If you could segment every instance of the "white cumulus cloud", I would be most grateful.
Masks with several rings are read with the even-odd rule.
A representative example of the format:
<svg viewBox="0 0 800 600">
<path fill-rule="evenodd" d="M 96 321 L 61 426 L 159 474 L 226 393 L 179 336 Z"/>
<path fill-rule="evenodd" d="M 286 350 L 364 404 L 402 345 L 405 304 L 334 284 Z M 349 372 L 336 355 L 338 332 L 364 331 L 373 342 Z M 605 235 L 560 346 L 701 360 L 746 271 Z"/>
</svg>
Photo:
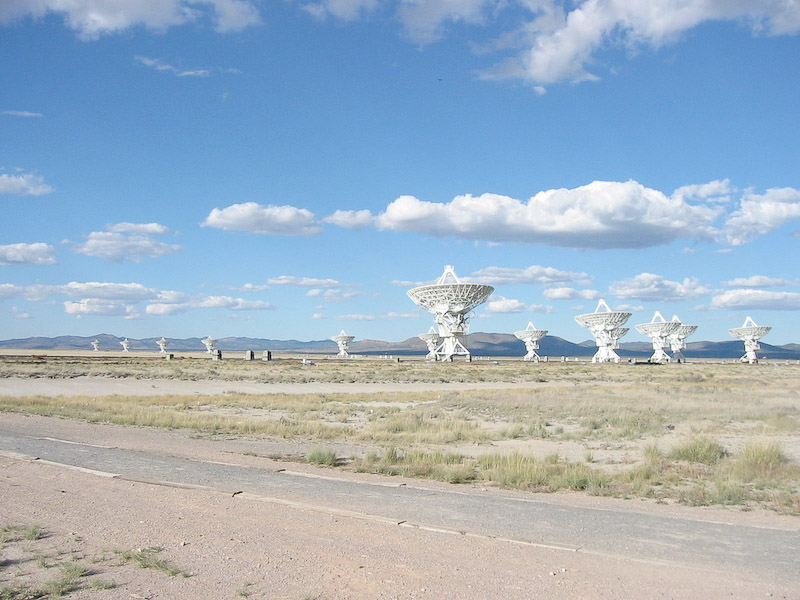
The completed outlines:
<svg viewBox="0 0 800 600">
<path fill-rule="evenodd" d="M 657 48 L 676 41 L 684 33 L 704 23 L 716 21 L 736 21 L 751 28 L 754 32 L 775 35 L 797 33 L 800 28 L 800 6 L 794 1 L 758 0 L 586 0 L 574 2 L 563 0 L 530 0 L 524 4 L 530 10 L 530 17 L 518 24 L 514 32 L 502 36 L 505 43 L 516 43 L 521 49 L 517 56 L 486 73 L 489 78 L 519 78 L 542 84 L 570 80 L 577 81 L 597 79 L 597 75 L 588 70 L 597 52 L 608 47 L 623 47 L 634 50 L 641 47 Z"/>
<path fill-rule="evenodd" d="M 712 298 L 711 308 L 721 310 L 800 310 L 800 293 L 768 291 L 753 289 L 736 289 L 727 291 Z"/>
<path fill-rule="evenodd" d="M 729 242 L 733 245 L 740 245 L 751 241 L 757 237 L 775 230 L 791 220 L 800 219 L 800 190 L 792 188 L 776 188 L 767 190 L 764 194 L 759 195 L 752 192 L 746 192 L 740 202 L 739 209 L 730 216 L 725 225 L 725 233 Z"/>
<path fill-rule="evenodd" d="M 32 195 L 37 196 L 47 194 L 52 192 L 53 188 L 45 183 L 42 177 L 34 174 L 28 173 L 13 175 L 5 173 L 0 173 L 0 194 Z"/>
<path fill-rule="evenodd" d="M 559 286 L 545 289 L 543 293 L 544 297 L 549 300 L 569 300 L 579 298 L 590 300 L 598 298 L 601 294 L 596 290 L 578 290 L 572 287 L 566 286 Z"/>
<path fill-rule="evenodd" d="M 119 263 L 126 262 L 140 262 L 145 258 L 155 258 L 168 255 L 180 250 L 181 246 L 176 244 L 171 244 L 154 239 L 151 235 L 160 235 L 169 233 L 169 229 L 157 223 L 135 224 L 126 222 L 107 226 L 107 231 L 88 233 L 85 242 L 73 245 L 73 251 L 77 253 Z"/>
<path fill-rule="evenodd" d="M 648 273 L 642 273 L 632 278 L 612 283 L 609 289 L 616 297 L 624 299 L 635 299 L 649 301 L 662 301 L 666 302 L 677 301 L 705 296 L 711 293 L 710 289 L 700 284 L 696 278 L 686 278 L 681 282 L 667 280 L 659 275 Z"/>
<path fill-rule="evenodd" d="M 681 238 L 711 238 L 716 232 L 713 225 L 721 210 L 717 207 L 693 205 L 676 196 L 671 197 L 633 181 L 621 182 L 596 181 L 588 185 L 572 189 L 555 189 L 540 192 L 525 202 L 505 196 L 487 193 L 477 197 L 470 195 L 458 196 L 448 203 L 426 202 L 411 196 L 402 196 L 393 201 L 376 219 L 377 227 L 386 230 L 416 232 L 439 236 L 456 236 L 464 238 L 500 242 L 505 241 L 546 244 L 559 247 L 582 248 L 641 248 L 665 244 Z"/>
<path fill-rule="evenodd" d="M 0 245 L 0 265 L 24 264 L 33 265 L 52 265 L 56 263 L 55 249 L 47 243 L 18 243 L 16 244 Z"/>
<path fill-rule="evenodd" d="M 363 229 L 372 225 L 374 221 L 374 217 L 369 210 L 338 210 L 329 216 L 323 219 L 324 222 L 333 224 L 344 228 L 353 229 Z"/>
<path fill-rule="evenodd" d="M 130 319 L 137 318 L 141 315 L 134 306 L 121 302 L 96 298 L 88 298 L 77 301 L 65 301 L 64 304 L 66 314 L 80 316 L 119 316 Z"/>
<path fill-rule="evenodd" d="M 500 296 L 487 303 L 486 310 L 487 313 L 498 314 L 520 313 L 526 310 L 527 306 L 519 300 Z"/>
<path fill-rule="evenodd" d="M 229 231 L 242 231 L 251 233 L 271 235 L 306 236 L 320 233 L 321 229 L 313 213 L 308 210 L 286 205 L 282 206 L 262 205 L 255 202 L 249 202 L 240 204 L 234 204 L 222 209 L 214 208 L 201 225 Z"/>
</svg>

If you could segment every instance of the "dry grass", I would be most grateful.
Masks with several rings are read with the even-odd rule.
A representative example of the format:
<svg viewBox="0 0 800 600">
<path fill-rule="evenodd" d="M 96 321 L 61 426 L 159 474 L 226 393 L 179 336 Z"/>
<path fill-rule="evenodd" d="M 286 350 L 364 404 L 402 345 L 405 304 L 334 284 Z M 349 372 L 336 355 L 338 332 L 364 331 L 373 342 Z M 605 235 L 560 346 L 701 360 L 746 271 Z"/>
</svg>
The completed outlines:
<svg viewBox="0 0 800 600">
<path fill-rule="evenodd" d="M 321 464 L 349 464 L 348 468 L 456 482 L 483 481 L 530 490 L 583 490 L 593 493 L 671 499 L 693 504 L 757 504 L 800 514 L 800 367 L 793 365 L 686 364 L 644 368 L 630 365 L 524 364 L 518 362 L 434 364 L 379 361 L 330 362 L 307 367 L 292 363 L 186 361 L 176 365 L 163 361 L 154 373 L 143 358 L 127 363 L 101 366 L 110 372 L 132 376 L 163 376 L 158 369 L 180 369 L 187 376 L 200 373 L 220 378 L 301 382 L 308 381 L 530 381 L 529 388 L 510 390 L 371 394 L 246 395 L 233 393 L 211 396 L 0 398 L 0 410 L 69 417 L 93 421 L 325 443 L 326 450 L 307 460 Z M 0 362 L 0 374 L 13 375 L 21 368 L 28 377 L 55 367 L 46 360 L 43 365 Z M 351 461 L 340 461 L 334 447 L 345 442 L 358 442 L 374 449 Z M 74 376 L 93 373 L 99 365 L 87 360 L 57 365 Z"/>
</svg>

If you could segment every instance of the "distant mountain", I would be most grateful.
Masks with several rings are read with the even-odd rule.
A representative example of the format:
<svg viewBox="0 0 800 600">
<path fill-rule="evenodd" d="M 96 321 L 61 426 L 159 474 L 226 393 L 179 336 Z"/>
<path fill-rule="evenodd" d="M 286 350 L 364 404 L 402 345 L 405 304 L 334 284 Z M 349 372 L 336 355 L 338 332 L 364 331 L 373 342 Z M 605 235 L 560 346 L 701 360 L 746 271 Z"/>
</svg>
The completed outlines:
<svg viewBox="0 0 800 600">
<path fill-rule="evenodd" d="M 283 352 L 314 353 L 336 353 L 337 347 L 332 340 L 318 340 L 308 341 L 239 337 L 225 337 L 217 340 L 216 347 L 223 351 L 268 350 Z M 109 334 L 98 334 L 94 336 L 33 337 L 20 339 L 0 340 L 0 349 L 90 350 L 93 339 L 99 340 L 101 350 L 120 350 L 123 338 Z M 475 356 L 524 356 L 525 344 L 510 334 L 477 332 L 466 336 L 465 344 Z M 368 339 L 355 341 L 349 346 L 352 354 L 362 354 L 419 355 L 427 352 L 426 345 L 415 336 L 399 342 L 390 342 Z M 705 341 L 689 343 L 684 353 L 687 358 L 739 358 L 745 353 L 742 342 L 735 340 L 720 342 Z M 592 357 L 596 350 L 594 341 L 589 340 L 576 344 L 555 336 L 545 336 L 540 342 L 540 356 Z M 766 358 L 791 360 L 800 359 L 800 344 L 795 343 L 777 346 L 762 343 L 759 355 Z M 652 351 L 651 345 L 646 342 L 621 343 L 618 353 L 621 357 L 643 359 L 651 355 Z M 204 351 L 205 347 L 199 337 L 180 339 L 170 338 L 168 349 L 174 351 Z M 158 351 L 157 337 L 138 339 L 129 339 L 131 351 Z"/>
</svg>

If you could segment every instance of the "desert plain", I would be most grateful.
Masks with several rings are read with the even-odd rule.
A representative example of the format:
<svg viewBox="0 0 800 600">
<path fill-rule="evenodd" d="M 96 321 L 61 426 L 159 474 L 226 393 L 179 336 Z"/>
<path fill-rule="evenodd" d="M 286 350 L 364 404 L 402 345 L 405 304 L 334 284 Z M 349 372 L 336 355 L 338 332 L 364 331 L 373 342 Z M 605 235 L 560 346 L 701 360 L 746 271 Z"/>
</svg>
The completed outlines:
<svg viewBox="0 0 800 600">
<path fill-rule="evenodd" d="M 800 547 L 800 367 L 797 363 L 713 361 L 660 365 L 494 360 L 433 364 L 417 360 L 278 357 L 274 362 L 244 361 L 233 352 L 220 362 L 189 353 L 168 361 L 154 354 L 5 352 L 0 359 L 0 598 L 284 598 L 293 600 L 354 598 L 800 598 L 800 583 L 791 568 Z M 719 534 L 703 548 L 705 527 L 721 527 Z M 741 534 L 740 546 L 721 547 Z"/>
</svg>

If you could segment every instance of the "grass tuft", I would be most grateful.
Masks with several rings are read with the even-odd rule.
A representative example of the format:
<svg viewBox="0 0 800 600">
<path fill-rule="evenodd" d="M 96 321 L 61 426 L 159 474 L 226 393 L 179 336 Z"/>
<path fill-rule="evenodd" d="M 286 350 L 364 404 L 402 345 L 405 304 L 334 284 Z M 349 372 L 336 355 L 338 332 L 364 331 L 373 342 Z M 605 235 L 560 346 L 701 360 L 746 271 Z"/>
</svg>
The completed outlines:
<svg viewBox="0 0 800 600">
<path fill-rule="evenodd" d="M 685 461 L 693 463 L 699 463 L 707 465 L 715 465 L 724 458 L 727 454 L 726 450 L 718 443 L 708 438 L 701 437 L 696 438 L 676 447 L 669 453 L 669 457 L 675 460 Z"/>
</svg>

